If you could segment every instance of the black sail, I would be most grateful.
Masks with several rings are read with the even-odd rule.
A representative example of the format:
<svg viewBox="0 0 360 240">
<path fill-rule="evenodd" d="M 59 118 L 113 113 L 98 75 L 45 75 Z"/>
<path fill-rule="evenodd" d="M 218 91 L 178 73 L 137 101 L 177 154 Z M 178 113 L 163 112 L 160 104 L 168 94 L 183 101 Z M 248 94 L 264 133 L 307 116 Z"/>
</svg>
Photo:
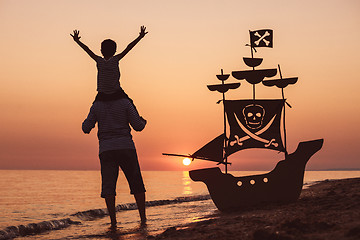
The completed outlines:
<svg viewBox="0 0 360 240">
<path fill-rule="evenodd" d="M 224 147 L 223 149 L 224 143 L 224 134 L 222 134 L 215 138 L 204 146 L 191 155 L 190 157 L 200 159 L 206 160 L 219 162 L 222 163 L 223 161 Z"/>
<path fill-rule="evenodd" d="M 225 100 L 225 110 L 227 115 L 228 123 L 230 127 L 230 134 L 226 151 L 226 155 L 228 156 L 238 151 L 251 148 L 262 148 L 285 152 L 285 150 L 282 142 L 280 128 L 281 113 L 284 105 L 284 99 L 276 99 L 274 100 Z"/>
</svg>

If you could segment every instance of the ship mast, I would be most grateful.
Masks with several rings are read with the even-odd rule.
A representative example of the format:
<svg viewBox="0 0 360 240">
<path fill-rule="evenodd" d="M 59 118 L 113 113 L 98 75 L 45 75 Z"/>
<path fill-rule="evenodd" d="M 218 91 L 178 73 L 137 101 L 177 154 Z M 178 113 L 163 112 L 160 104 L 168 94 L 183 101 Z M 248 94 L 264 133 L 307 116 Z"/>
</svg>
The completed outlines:
<svg viewBox="0 0 360 240">
<path fill-rule="evenodd" d="M 224 150 L 228 149 L 227 148 L 227 144 L 226 129 L 226 120 L 225 103 L 225 92 L 222 92 L 223 112 L 224 131 L 224 146 L 223 144 Z M 217 78 L 222 81 L 222 86 L 224 86 L 224 81 L 227 80 L 230 75 L 228 74 L 223 75 L 223 69 L 221 69 L 221 75 L 217 75 Z M 224 151 L 223 152 L 223 158 L 225 162 L 225 173 L 227 173 L 227 166 L 228 161 L 226 153 L 226 151 Z"/>
<path fill-rule="evenodd" d="M 286 133 L 285 116 L 285 107 L 286 109 L 285 102 L 286 102 L 284 94 L 284 88 L 281 88 L 282 96 L 283 101 L 284 99 L 283 114 L 283 122 L 284 136 L 284 140 L 285 156 L 286 158 L 288 154 L 287 149 L 287 142 Z M 278 67 L 280 76 L 280 80 L 283 80 L 281 71 L 280 66 L 278 63 Z"/>
<path fill-rule="evenodd" d="M 253 49 L 254 48 L 252 42 L 250 38 L 250 42 L 251 56 L 252 60 L 254 58 Z M 255 102 L 255 84 L 251 84 L 253 85 L 253 99 Z M 254 71 L 255 69 L 254 65 L 253 67 L 252 67 Z M 249 30 L 250 35 L 251 35 L 251 31 Z"/>
<path fill-rule="evenodd" d="M 289 156 L 288 155 L 287 146 L 287 139 L 285 119 L 286 115 L 285 117 L 286 109 L 285 111 L 286 105 L 290 107 L 291 109 L 291 105 L 286 101 L 284 92 L 284 88 L 288 86 L 289 85 L 297 83 L 298 77 L 284 78 L 283 77 L 281 71 L 279 63 L 278 66 L 279 72 L 280 76 L 280 79 L 265 80 L 262 82 L 264 85 L 269 87 L 276 86 L 281 89 L 283 104 L 283 119 L 284 145 L 284 149 L 285 157 Z"/>
</svg>

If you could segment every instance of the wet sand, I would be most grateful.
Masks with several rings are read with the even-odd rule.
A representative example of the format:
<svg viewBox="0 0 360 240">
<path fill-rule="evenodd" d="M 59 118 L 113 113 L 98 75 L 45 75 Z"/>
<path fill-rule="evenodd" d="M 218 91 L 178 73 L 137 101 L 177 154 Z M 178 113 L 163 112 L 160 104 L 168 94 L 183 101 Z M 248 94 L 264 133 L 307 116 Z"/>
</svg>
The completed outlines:
<svg viewBox="0 0 360 240">
<path fill-rule="evenodd" d="M 280 205 L 278 204 L 273 204 L 255 207 L 237 212 L 227 213 L 222 213 L 218 212 L 206 220 L 193 223 L 188 225 L 169 228 L 158 236 L 148 236 L 147 239 L 170 239 L 174 240 L 183 239 L 189 240 L 190 239 L 198 240 L 205 239 L 232 239 L 257 240 L 323 240 L 360 239 L 360 178 L 349 179 L 337 180 L 320 182 L 308 188 L 303 190 L 299 200 L 293 203 Z"/>
</svg>

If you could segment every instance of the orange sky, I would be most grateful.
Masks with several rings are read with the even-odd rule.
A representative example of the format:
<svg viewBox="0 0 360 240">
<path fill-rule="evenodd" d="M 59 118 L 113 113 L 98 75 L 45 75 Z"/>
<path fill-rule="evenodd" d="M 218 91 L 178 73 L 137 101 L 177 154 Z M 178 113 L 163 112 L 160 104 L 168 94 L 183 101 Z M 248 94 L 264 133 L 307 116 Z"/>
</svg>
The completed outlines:
<svg viewBox="0 0 360 240">
<path fill-rule="evenodd" d="M 137 36 L 141 25 L 145 25 L 150 33 L 120 62 L 121 74 L 121 85 L 134 101 L 140 112 L 148 121 L 148 125 L 142 133 L 133 133 L 141 164 L 143 170 L 182 170 L 216 165 L 212 163 L 196 161 L 188 167 L 181 166 L 182 159 L 162 156 L 162 152 L 191 154 L 222 131 L 222 106 L 216 104 L 222 95 L 207 90 L 206 85 L 219 83 L 215 76 L 223 67 L 225 74 L 237 70 L 247 70 L 241 58 L 250 55 L 249 48 L 244 45 L 249 42 L 248 30 L 267 28 L 274 29 L 274 49 L 259 49 L 256 57 L 264 57 L 263 68 L 281 66 L 283 75 L 288 77 L 299 76 L 298 84 L 286 88 L 285 94 L 293 108 L 287 112 L 288 143 L 290 152 L 294 151 L 299 141 L 325 138 L 324 148 L 308 163 L 308 169 L 360 168 L 358 140 L 360 116 L 360 81 L 359 76 L 360 2 L 355 0 L 303 1 L 238 1 L 191 0 L 175 1 L 163 0 L 143 1 L 100 1 L 0 0 L 0 53 L 0 109 L 0 169 L 99 169 L 98 144 L 95 130 L 89 136 L 82 133 L 81 124 L 87 114 L 96 93 L 96 64 L 73 41 L 69 35 L 73 29 L 79 29 L 82 41 L 98 54 L 102 39 L 111 38 L 117 42 L 119 51 Z M 260 150 L 247 150 L 236 154 L 230 160 L 233 164 L 230 170 L 271 170 L 284 155 Z M 228 99 L 251 98 L 251 88 L 243 81 L 242 86 L 228 94 Z M 263 98 L 281 97 L 279 89 L 268 89 L 259 85 L 256 97 Z"/>
</svg>

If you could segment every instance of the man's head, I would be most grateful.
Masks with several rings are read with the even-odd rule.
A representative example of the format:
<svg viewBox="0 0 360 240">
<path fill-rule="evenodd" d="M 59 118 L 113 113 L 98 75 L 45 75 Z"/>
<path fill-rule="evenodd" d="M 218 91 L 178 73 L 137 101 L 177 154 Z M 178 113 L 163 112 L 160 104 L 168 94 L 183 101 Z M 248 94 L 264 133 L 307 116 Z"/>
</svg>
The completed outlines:
<svg viewBox="0 0 360 240">
<path fill-rule="evenodd" d="M 115 54 L 117 45 L 116 44 L 113 40 L 109 39 L 105 39 L 101 44 L 101 51 L 102 55 L 106 58 L 107 57 L 111 57 Z"/>
</svg>

